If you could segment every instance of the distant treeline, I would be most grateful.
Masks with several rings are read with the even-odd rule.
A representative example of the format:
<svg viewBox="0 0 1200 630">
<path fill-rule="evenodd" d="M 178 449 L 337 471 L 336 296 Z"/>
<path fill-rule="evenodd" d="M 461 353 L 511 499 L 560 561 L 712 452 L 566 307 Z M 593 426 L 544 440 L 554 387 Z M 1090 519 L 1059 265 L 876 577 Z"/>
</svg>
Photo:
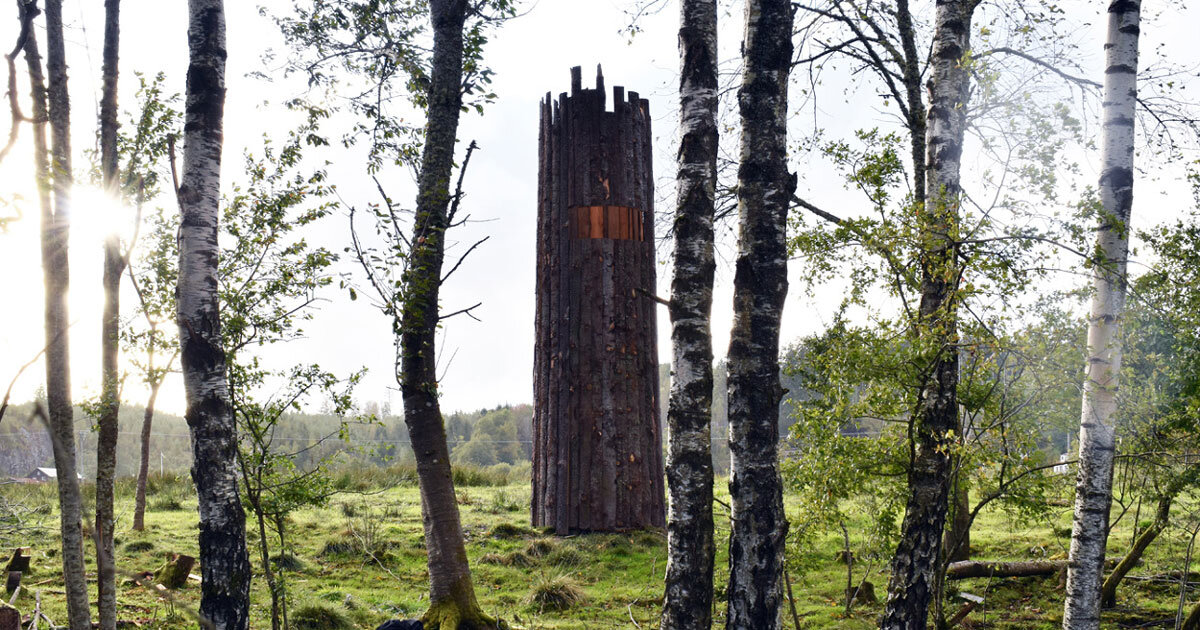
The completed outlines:
<svg viewBox="0 0 1200 630">
<path fill-rule="evenodd" d="M 381 466 L 412 461 L 408 432 L 401 417 L 389 415 L 371 415 L 369 420 L 348 422 L 343 433 L 343 419 L 328 414 L 292 414 L 283 419 L 272 443 L 277 452 L 289 454 L 300 468 L 308 469 L 324 459 L 336 466 Z M 530 405 L 504 406 L 476 411 L 455 413 L 446 417 L 447 434 L 454 463 L 484 467 L 499 464 L 518 465 L 531 459 L 531 431 L 532 409 Z M 44 426 L 31 415 L 32 403 L 11 406 L 0 428 L 0 476 L 25 477 L 38 467 L 53 467 L 52 446 Z M 157 412 L 153 422 L 150 445 L 150 471 L 184 474 L 191 468 L 191 454 L 188 428 L 182 416 Z M 124 477 L 136 476 L 139 463 L 142 425 L 145 411 L 142 405 L 123 405 L 120 410 L 117 461 L 117 476 Z M 76 407 L 75 419 L 78 463 L 84 478 L 94 479 L 96 439 L 92 419 Z M 368 409 L 376 412 L 378 406 L 368 405 Z"/>
</svg>

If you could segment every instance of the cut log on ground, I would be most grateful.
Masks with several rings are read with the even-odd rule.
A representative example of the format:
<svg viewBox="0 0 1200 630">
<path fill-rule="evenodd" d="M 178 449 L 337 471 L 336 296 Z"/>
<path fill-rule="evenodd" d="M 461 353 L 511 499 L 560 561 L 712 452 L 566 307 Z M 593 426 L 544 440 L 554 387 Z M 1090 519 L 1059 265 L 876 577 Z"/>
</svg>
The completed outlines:
<svg viewBox="0 0 1200 630">
<path fill-rule="evenodd" d="M 1066 565 L 1066 561 L 1034 561 L 1000 562 L 965 561 L 951 563 L 947 569 L 946 578 L 951 580 L 973 578 L 1004 577 L 1024 577 L 1057 575 Z"/>
</svg>

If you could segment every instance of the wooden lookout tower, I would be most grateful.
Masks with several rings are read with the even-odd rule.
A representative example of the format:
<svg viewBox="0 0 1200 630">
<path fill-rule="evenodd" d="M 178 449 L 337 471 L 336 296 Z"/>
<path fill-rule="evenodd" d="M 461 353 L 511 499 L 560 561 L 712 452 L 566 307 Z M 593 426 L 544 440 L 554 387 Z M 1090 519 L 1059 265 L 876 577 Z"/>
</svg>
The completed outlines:
<svg viewBox="0 0 1200 630">
<path fill-rule="evenodd" d="M 652 157 L 648 101 L 614 86 L 613 111 L 607 111 L 604 81 L 598 67 L 596 89 L 582 89 L 580 67 L 571 69 L 572 89 L 552 101 L 549 92 L 541 106 L 539 171 L 532 522 L 537 527 L 553 527 L 560 534 L 582 531 L 616 531 L 665 525 L 664 471 L 662 458 L 654 295 L 655 277 Z"/>
</svg>

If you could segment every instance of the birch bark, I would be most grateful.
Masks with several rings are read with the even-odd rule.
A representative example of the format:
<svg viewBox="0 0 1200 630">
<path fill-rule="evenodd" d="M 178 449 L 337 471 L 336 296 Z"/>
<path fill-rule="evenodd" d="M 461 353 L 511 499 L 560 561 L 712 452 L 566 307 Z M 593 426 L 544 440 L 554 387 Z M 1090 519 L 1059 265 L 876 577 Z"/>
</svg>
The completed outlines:
<svg viewBox="0 0 1200 630">
<path fill-rule="evenodd" d="M 732 523 L 730 541 L 727 628 L 765 630 L 782 628 L 782 590 L 783 552 L 788 525 L 784 514 L 778 456 L 778 408 L 783 393 L 779 378 L 779 327 L 787 289 L 786 218 L 795 183 L 787 169 L 786 131 L 788 83 L 792 51 L 791 35 L 793 20 L 791 3 L 783 0 L 748 0 L 745 11 L 744 78 L 738 96 L 742 127 L 738 185 L 739 234 L 734 287 L 734 318 L 728 357 L 728 398 L 730 427 Z"/>
<path fill-rule="evenodd" d="M 430 582 L 430 607 L 423 617 L 426 630 L 479 630 L 496 627 L 496 622 L 483 613 L 477 602 L 466 553 L 452 476 L 444 424 L 438 401 L 435 349 L 449 194 L 449 185 L 462 100 L 463 32 L 468 4 L 465 0 L 431 0 L 429 6 L 434 32 L 434 45 L 425 137 L 420 170 L 409 267 L 403 277 L 403 299 L 400 327 L 400 382 L 405 414 L 417 467 Z"/>
<path fill-rule="evenodd" d="M 189 0 L 188 40 L 190 56 L 186 87 L 184 154 L 179 196 L 181 211 L 178 304 L 181 362 L 187 402 L 186 420 L 190 429 L 193 454 L 192 476 L 197 488 L 200 523 L 199 545 L 202 574 L 200 613 L 217 630 L 243 630 L 248 628 L 250 567 L 245 538 L 245 517 L 239 495 L 236 462 L 237 445 L 235 423 L 230 402 L 218 312 L 218 215 L 225 90 L 225 20 L 223 0 Z"/>
<path fill-rule="evenodd" d="M 114 537 L 114 490 L 118 436 L 119 392 L 119 369 L 120 281 L 125 265 L 119 237 L 114 229 L 106 238 L 104 245 L 103 287 L 105 298 L 101 327 L 102 385 L 97 453 L 95 536 L 97 567 L 98 612 L 101 630 L 117 630 Z M 102 74 L 103 88 L 100 106 L 101 166 L 105 192 L 115 204 L 119 199 L 117 136 L 117 100 L 120 0 L 105 0 L 105 26 Z"/>
<path fill-rule="evenodd" d="M 1109 3 L 1103 107 L 1102 170 L 1099 185 L 1101 208 L 1096 250 L 1098 257 L 1093 270 L 1094 289 L 1088 332 L 1088 356 L 1082 403 L 1079 463 L 1063 622 L 1064 630 L 1087 630 L 1099 628 L 1102 584 L 1112 486 L 1113 460 L 1115 445 L 1113 425 L 1121 364 L 1120 322 L 1124 308 L 1129 225 L 1133 198 L 1133 151 L 1140 16 L 1140 0 L 1114 0 Z"/>
<path fill-rule="evenodd" d="M 934 41 L 931 62 L 931 101 L 926 123 L 925 198 L 918 214 L 922 253 L 921 297 L 917 327 L 919 343 L 926 354 L 928 370 L 913 419 L 914 444 L 908 481 L 909 495 L 899 543 L 891 563 L 888 597 L 881 623 L 882 630 L 908 630 L 926 628 L 929 605 L 938 587 L 937 570 L 941 554 L 952 468 L 949 452 L 959 428 L 956 388 L 958 379 L 957 306 L 955 295 L 960 271 L 955 255 L 959 220 L 961 156 L 971 76 L 965 62 L 969 53 L 971 22 L 978 0 L 939 0 L 936 4 Z"/>
<path fill-rule="evenodd" d="M 69 290 L 68 254 L 72 176 L 70 138 L 70 109 L 65 60 L 61 0 L 47 0 L 45 6 L 47 41 L 47 63 L 48 85 L 43 74 L 34 32 L 30 30 L 25 49 L 30 72 L 35 120 L 48 120 L 51 134 L 48 152 L 44 124 L 35 124 L 35 170 L 39 186 L 39 199 L 42 210 L 42 256 L 45 288 L 46 392 L 60 506 L 63 573 L 68 607 L 68 624 L 72 630 L 84 630 L 91 627 L 83 549 L 82 500 L 77 479 L 74 415 L 70 387 L 69 330 L 68 294 Z M 53 192 L 53 204 L 49 193 L 48 186 Z"/>
<path fill-rule="evenodd" d="M 715 268 L 713 223 L 714 219 L 718 132 L 716 124 L 717 104 L 717 8 L 715 0 L 684 0 L 681 4 L 679 43 L 681 63 L 680 98 L 682 139 L 678 157 L 677 207 L 674 227 L 675 241 L 674 272 L 670 310 L 672 326 L 673 370 L 667 419 L 669 435 L 667 475 L 670 503 L 668 523 L 668 553 L 665 597 L 662 630 L 680 630 L 711 627 L 714 561 L 713 520 L 713 469 L 711 453 L 711 413 L 713 378 L 713 357 L 710 322 Z"/>
</svg>

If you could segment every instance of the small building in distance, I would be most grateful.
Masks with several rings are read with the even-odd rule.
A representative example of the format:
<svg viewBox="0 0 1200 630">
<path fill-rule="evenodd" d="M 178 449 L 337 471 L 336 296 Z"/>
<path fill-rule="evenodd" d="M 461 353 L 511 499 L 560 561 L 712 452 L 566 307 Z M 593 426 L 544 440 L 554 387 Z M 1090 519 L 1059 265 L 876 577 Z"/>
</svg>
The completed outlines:
<svg viewBox="0 0 1200 630">
<path fill-rule="evenodd" d="M 56 468 L 42 467 L 38 467 L 27 475 L 27 479 L 37 482 L 46 482 L 56 480 L 58 476 Z M 82 475 L 77 473 L 77 479 L 81 481 L 83 480 Z"/>
</svg>

